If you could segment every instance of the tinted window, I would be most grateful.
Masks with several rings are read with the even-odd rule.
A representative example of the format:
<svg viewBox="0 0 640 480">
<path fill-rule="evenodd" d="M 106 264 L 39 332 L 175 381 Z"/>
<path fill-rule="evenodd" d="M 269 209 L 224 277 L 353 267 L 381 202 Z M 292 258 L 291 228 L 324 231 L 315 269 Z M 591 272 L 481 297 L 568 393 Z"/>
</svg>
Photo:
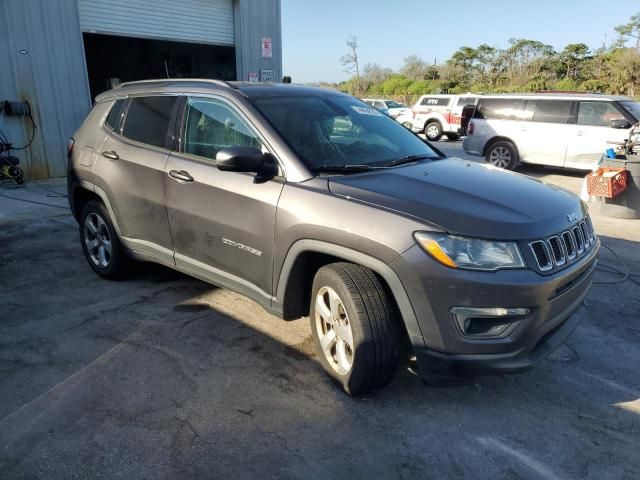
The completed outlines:
<svg viewBox="0 0 640 480">
<path fill-rule="evenodd" d="M 534 122 L 555 123 L 564 124 L 569 123 L 572 116 L 572 101 L 554 100 L 537 100 L 534 107 L 533 120 Z"/>
<path fill-rule="evenodd" d="M 171 116 L 177 97 L 165 96 L 150 97 L 133 97 L 127 112 L 122 134 L 129 139 L 141 142 L 146 144 L 160 147 L 164 147 L 167 133 Z"/>
<path fill-rule="evenodd" d="M 251 130 L 243 119 L 226 104 L 218 100 L 203 98 L 189 98 L 187 108 L 184 132 L 184 152 L 215 160 L 216 155 L 221 148 L 236 146 L 249 146 L 261 148 L 261 143 L 257 137 Z"/>
<path fill-rule="evenodd" d="M 398 123 L 386 115 L 349 96 L 337 95 L 310 95 L 291 97 L 264 97 L 251 100 L 256 107 L 273 126 L 298 156 L 310 169 L 355 164 L 382 165 L 410 155 L 424 156 L 430 158 L 439 158 L 437 154 L 425 143 Z"/>
<path fill-rule="evenodd" d="M 384 102 L 378 101 L 379 102 L 375 102 L 375 108 L 377 108 L 380 110 L 386 110 L 387 108 L 387 107 Z"/>
<path fill-rule="evenodd" d="M 477 97 L 460 97 L 457 103 L 457 107 L 458 106 L 476 105 L 475 104 L 477 100 Z"/>
<path fill-rule="evenodd" d="M 632 114 L 636 121 L 640 121 L 640 103 L 632 101 L 623 101 L 618 103 L 627 111 Z"/>
<path fill-rule="evenodd" d="M 126 100 L 122 99 L 116 101 L 112 107 L 107 117 L 105 124 L 114 131 L 118 124 L 121 117 L 122 111 Z"/>
<path fill-rule="evenodd" d="M 420 104 L 424 106 L 448 106 L 450 102 L 451 98 L 430 97 L 426 97 L 422 99 Z"/>
<path fill-rule="evenodd" d="M 617 120 L 625 120 L 624 115 L 612 104 L 608 102 L 584 101 L 579 103 L 578 118 L 578 124 L 582 125 L 601 126 L 610 126 L 612 121 Z"/>
<path fill-rule="evenodd" d="M 393 101 L 386 101 L 384 102 L 388 108 L 407 108 L 407 106 L 405 104 Z"/>
<path fill-rule="evenodd" d="M 482 99 L 476 111 L 475 117 L 491 120 L 517 119 L 520 114 L 522 99 L 503 98 L 498 99 Z"/>
</svg>

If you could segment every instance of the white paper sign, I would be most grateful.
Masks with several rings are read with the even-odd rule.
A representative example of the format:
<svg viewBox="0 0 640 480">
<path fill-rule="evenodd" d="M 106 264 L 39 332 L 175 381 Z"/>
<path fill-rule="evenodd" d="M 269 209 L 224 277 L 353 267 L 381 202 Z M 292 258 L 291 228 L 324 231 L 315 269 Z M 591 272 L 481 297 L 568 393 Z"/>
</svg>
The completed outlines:
<svg viewBox="0 0 640 480">
<path fill-rule="evenodd" d="M 272 58 L 273 51 L 272 48 L 272 41 L 271 37 L 263 37 L 262 40 L 262 57 L 265 58 Z"/>
</svg>

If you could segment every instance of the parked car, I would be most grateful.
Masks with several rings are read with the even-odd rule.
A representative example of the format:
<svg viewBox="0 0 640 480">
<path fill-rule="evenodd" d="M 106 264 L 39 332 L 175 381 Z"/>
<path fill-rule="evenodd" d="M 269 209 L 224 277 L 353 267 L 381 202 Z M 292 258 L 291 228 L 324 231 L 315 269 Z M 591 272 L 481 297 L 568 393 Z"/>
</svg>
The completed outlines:
<svg viewBox="0 0 640 480">
<path fill-rule="evenodd" d="M 408 128 L 410 122 L 412 131 L 419 133 L 424 133 L 429 141 L 438 141 L 444 134 L 451 140 L 455 140 L 459 139 L 460 135 L 462 112 L 464 106 L 477 104 L 478 95 L 453 95 L 445 94 L 435 95 L 423 95 L 412 108 L 411 120 L 406 114 L 398 119 L 399 122 Z"/>
<path fill-rule="evenodd" d="M 427 381 L 526 370 L 559 346 L 582 318 L 582 302 L 591 286 L 599 245 L 584 204 L 576 196 L 534 180 L 472 162 L 451 159 L 385 115 L 354 98 L 338 92 L 302 86 L 171 79 L 128 83 L 98 96 L 94 108 L 69 143 L 68 195 L 71 209 L 79 225 L 81 245 L 88 264 L 99 275 L 109 279 L 124 278 L 134 259 L 156 262 L 198 278 L 246 294 L 271 313 L 288 320 L 308 316 L 317 355 L 327 374 L 353 396 L 388 384 L 405 352 L 416 356 L 418 373 Z"/>
<path fill-rule="evenodd" d="M 362 101 L 395 119 L 398 116 L 411 111 L 411 109 L 406 105 L 402 103 L 391 100 L 379 99 L 363 99 Z"/>
<path fill-rule="evenodd" d="M 628 137 L 631 126 L 640 120 L 640 104 L 626 97 L 595 94 L 524 94 L 520 95 L 494 95 L 481 97 L 469 126 L 462 148 L 468 153 L 484 156 L 488 162 L 497 167 L 513 170 L 521 163 L 528 163 L 589 170 L 595 166 L 605 150 L 612 146 L 607 142 L 621 142 Z"/>
</svg>

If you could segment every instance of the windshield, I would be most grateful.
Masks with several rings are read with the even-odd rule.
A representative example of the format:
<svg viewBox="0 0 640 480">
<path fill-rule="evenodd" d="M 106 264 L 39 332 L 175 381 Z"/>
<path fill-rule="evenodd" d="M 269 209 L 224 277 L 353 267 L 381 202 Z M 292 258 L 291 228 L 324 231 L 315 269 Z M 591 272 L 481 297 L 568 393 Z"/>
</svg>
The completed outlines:
<svg viewBox="0 0 640 480">
<path fill-rule="evenodd" d="M 381 166 L 410 157 L 431 158 L 442 158 L 424 142 L 388 116 L 356 99 L 345 95 L 309 96 L 255 98 L 251 101 L 273 126 L 293 150 L 310 169 L 320 169 L 335 166 L 362 165 L 369 166 Z"/>
<path fill-rule="evenodd" d="M 392 101 L 385 101 L 386 104 L 388 108 L 408 108 L 406 105 L 398 102 Z"/>
<path fill-rule="evenodd" d="M 623 108 L 626 110 L 631 113 L 636 120 L 636 121 L 640 121 L 640 103 L 632 101 L 623 101 L 619 103 L 623 106 Z"/>
</svg>

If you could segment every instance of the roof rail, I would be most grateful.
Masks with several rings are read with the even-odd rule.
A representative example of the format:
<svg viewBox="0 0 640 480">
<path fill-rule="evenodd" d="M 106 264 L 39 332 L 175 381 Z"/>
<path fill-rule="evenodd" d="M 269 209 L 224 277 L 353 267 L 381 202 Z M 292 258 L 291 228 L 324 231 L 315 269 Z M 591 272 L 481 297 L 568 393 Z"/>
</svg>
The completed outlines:
<svg viewBox="0 0 640 480">
<path fill-rule="evenodd" d="M 151 85 L 155 83 L 159 84 L 164 83 L 207 83 L 229 88 L 236 89 L 238 88 L 229 82 L 224 80 L 214 79 L 192 78 L 168 78 L 166 79 L 155 79 L 124 82 L 116 86 L 115 88 L 121 88 L 126 86 L 139 85 Z"/>
</svg>

